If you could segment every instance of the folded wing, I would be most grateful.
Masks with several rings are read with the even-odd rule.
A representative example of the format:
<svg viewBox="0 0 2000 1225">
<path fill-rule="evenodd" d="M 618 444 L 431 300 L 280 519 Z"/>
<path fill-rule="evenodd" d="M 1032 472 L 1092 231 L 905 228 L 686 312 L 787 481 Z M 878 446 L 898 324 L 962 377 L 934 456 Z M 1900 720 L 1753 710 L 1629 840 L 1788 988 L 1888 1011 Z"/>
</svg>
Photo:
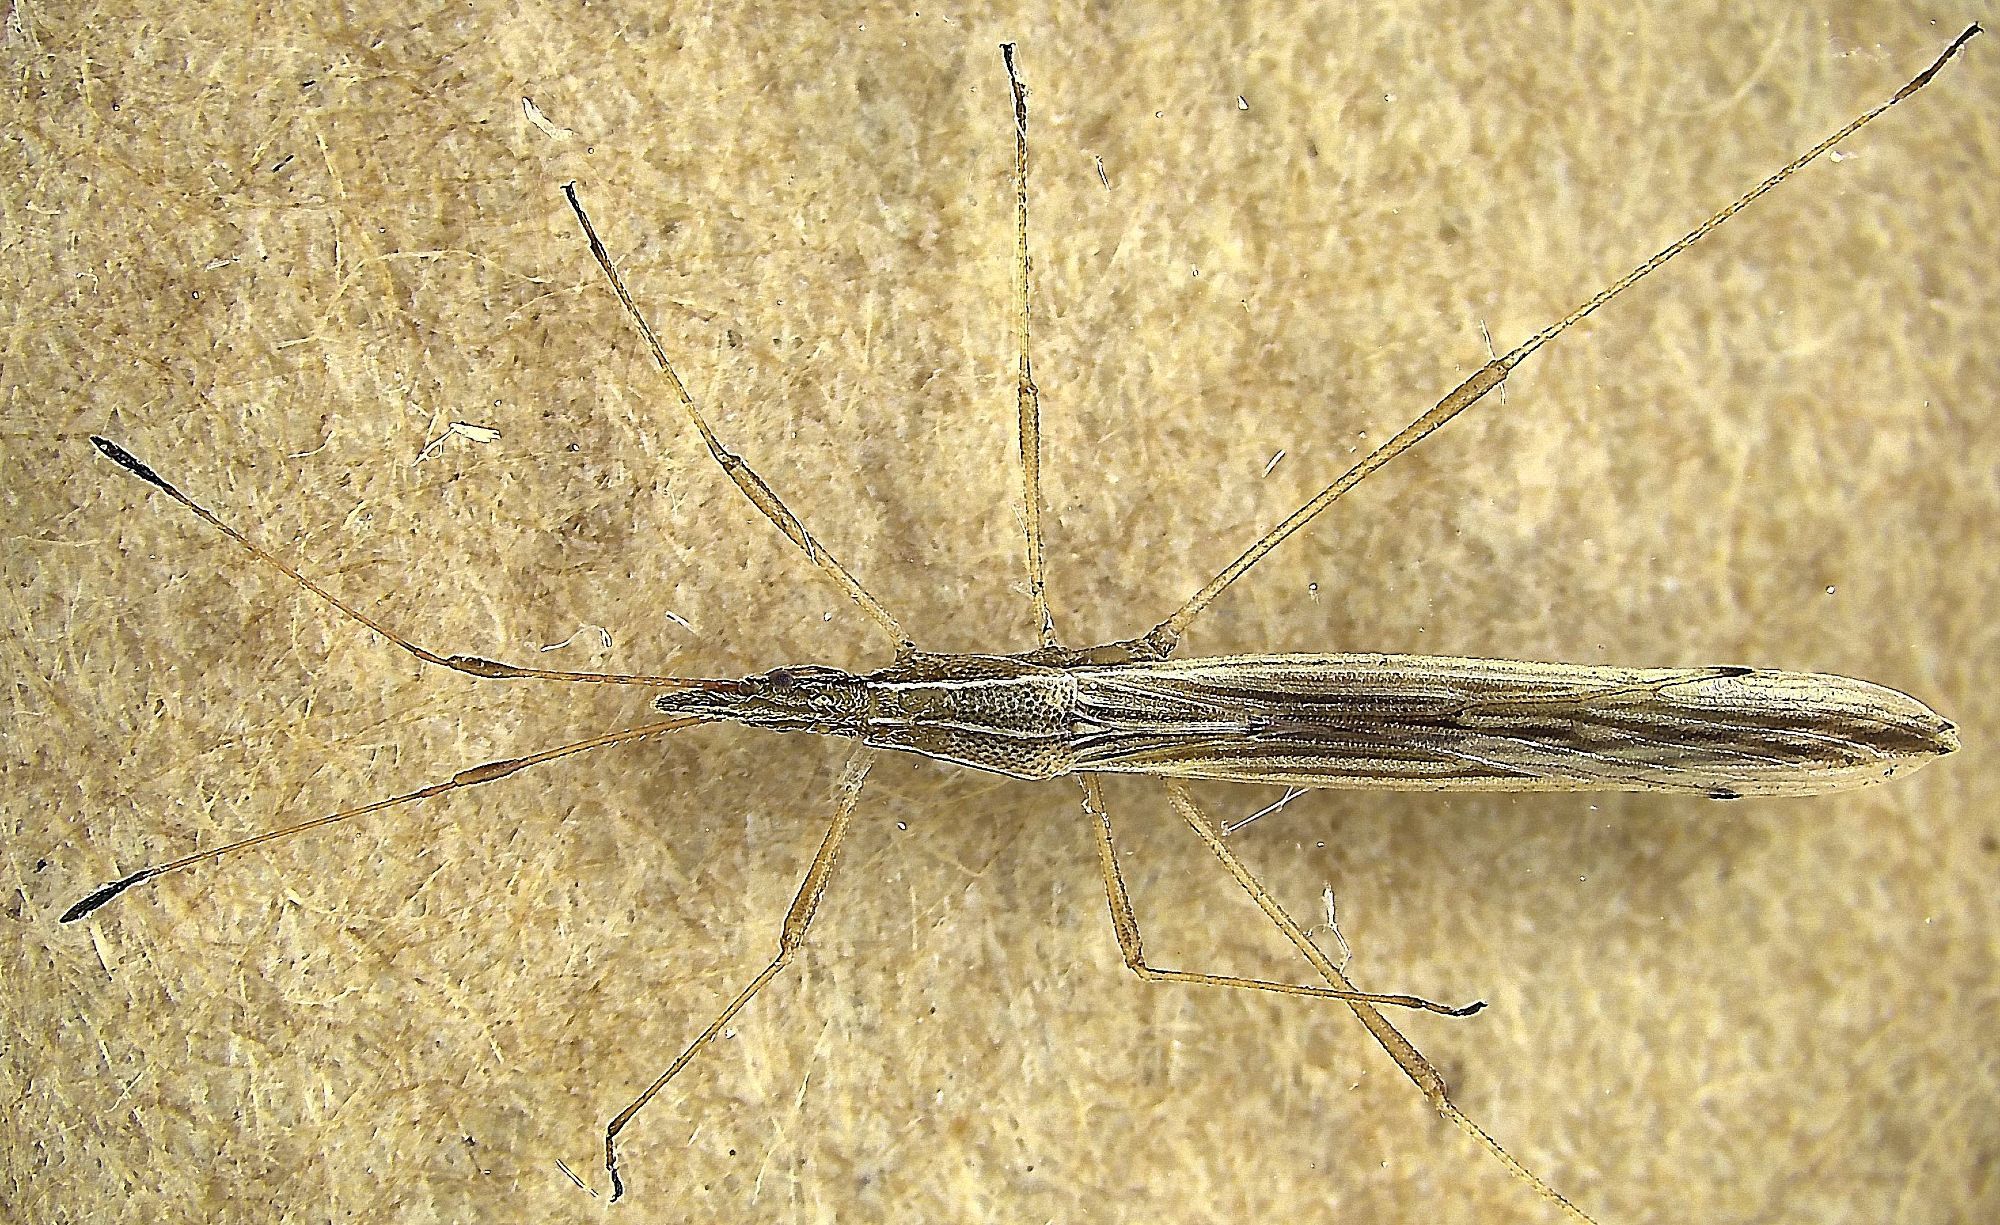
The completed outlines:
<svg viewBox="0 0 2000 1225">
<path fill-rule="evenodd" d="M 1597 790 L 1689 792 L 1718 797 L 1821 793 L 1897 776 L 1957 747 L 1953 726 L 1918 700 L 1879 685 L 1839 676 L 1746 668 L 1636 669 L 1446 657 L 1348 654 L 1219 657 L 1078 670 L 1074 769 L 1322 787 L 1422 790 Z"/>
</svg>

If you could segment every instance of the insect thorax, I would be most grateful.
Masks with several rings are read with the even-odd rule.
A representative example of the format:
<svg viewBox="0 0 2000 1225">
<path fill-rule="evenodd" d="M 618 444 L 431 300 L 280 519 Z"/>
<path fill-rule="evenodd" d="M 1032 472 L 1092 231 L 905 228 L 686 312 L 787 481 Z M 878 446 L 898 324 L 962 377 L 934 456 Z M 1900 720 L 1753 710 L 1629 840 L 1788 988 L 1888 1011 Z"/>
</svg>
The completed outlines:
<svg viewBox="0 0 2000 1225">
<path fill-rule="evenodd" d="M 871 746 L 910 752 L 1015 777 L 1038 779 L 1069 773 L 1076 685 L 1064 670 L 1003 656 L 918 654 L 862 679 L 867 699 L 864 739 Z"/>
</svg>

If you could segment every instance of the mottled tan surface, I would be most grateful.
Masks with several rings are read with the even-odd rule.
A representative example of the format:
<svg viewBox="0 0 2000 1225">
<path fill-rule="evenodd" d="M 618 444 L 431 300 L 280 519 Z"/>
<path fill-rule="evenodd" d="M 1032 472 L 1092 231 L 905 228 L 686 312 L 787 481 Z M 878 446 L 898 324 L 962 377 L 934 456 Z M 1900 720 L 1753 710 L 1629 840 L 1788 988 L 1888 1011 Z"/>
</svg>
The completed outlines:
<svg viewBox="0 0 2000 1225">
<path fill-rule="evenodd" d="M 828 806 L 843 747 L 719 728 L 601 754 L 168 881 L 67 928 L 55 916 L 101 879 L 164 856 L 634 719 L 636 695 L 440 676 L 339 623 L 93 454 L 82 434 L 107 431 L 318 577 L 436 647 L 582 666 L 729 675 L 807 659 L 866 667 L 886 657 L 870 625 L 749 510 L 675 421 L 556 192 L 573 177 L 716 422 L 927 646 L 993 650 L 1027 643 L 1010 454 L 1008 127 L 997 41 L 1018 38 L 1033 91 L 1039 325 L 1054 601 L 1071 640 L 1142 630 L 1282 513 L 1484 359 L 1553 317 L 1923 65 L 1978 5 L 1682 6 L 1607 18 L 1558 6 L 1278 6 L 1217 18 L 1130 6 L 1010 18 L 918 1 L 864 15 L 792 16 L 764 6 L 479 6 L 210 6 L 15 3 L 0 52 L 0 318 L 4 318 L 6 928 L 0 998 L 0 1216 L 16 1220 L 593 1220 L 600 1127 L 762 962 Z M 1213 610 L 1191 650 L 1422 650 L 1641 664 L 1740 662 L 1856 673 L 1919 694 L 1962 723 L 1966 751 L 1895 786 L 1805 801 L 1314 795 L 1242 835 L 1240 849 L 1303 916 L 1331 883 L 1364 985 L 1493 1002 L 1478 1019 L 1409 1021 L 1471 1115 L 1600 1219 L 1967 1221 L 1997 1214 L 1996 590 L 1995 215 L 2000 36 L 1988 35 L 1938 84 L 1520 373 L 1507 397 L 1397 463 Z M 1554 1215 L 1430 1113 L 1342 1008 L 1138 983 L 1119 967 L 1073 786 L 1009 784 L 896 758 L 880 761 L 811 950 L 630 1133 L 631 1221 L 1550 1221 Z M 1304 973 L 1146 785 L 1113 786 L 1131 880 L 1159 962 L 1293 977 Z M 455 419 L 502 431 L 412 462 Z M 1217 787 L 1203 796 L 1238 815 L 1275 797 Z"/>
</svg>

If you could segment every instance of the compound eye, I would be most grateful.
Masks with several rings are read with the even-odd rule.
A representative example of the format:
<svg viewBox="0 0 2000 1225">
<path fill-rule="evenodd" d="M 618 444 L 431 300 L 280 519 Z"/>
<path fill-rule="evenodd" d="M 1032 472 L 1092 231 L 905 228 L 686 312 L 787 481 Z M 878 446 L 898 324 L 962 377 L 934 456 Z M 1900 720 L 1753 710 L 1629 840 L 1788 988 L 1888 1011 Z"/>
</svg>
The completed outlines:
<svg viewBox="0 0 2000 1225">
<path fill-rule="evenodd" d="M 788 668 L 778 668 L 768 672 L 764 678 L 771 688 L 783 690 L 793 688 L 797 682 L 797 678 L 793 670 Z"/>
</svg>

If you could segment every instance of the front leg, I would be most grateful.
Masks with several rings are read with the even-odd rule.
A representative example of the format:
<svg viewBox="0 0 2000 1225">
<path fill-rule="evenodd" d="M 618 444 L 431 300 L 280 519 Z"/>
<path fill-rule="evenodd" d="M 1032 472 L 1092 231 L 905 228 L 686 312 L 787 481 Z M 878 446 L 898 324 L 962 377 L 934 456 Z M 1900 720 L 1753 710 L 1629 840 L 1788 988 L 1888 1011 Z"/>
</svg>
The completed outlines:
<svg viewBox="0 0 2000 1225">
<path fill-rule="evenodd" d="M 605 1165 L 611 1186 L 611 1201 L 621 1199 L 625 1190 L 618 1170 L 616 1141 L 620 1132 L 665 1086 L 723 1031 L 732 1018 L 773 978 L 787 966 L 804 942 L 832 873 L 872 758 L 870 754 L 849 765 L 839 785 L 836 811 L 781 926 L 778 953 L 644 1091 L 608 1123 L 604 1139 Z"/>
</svg>

